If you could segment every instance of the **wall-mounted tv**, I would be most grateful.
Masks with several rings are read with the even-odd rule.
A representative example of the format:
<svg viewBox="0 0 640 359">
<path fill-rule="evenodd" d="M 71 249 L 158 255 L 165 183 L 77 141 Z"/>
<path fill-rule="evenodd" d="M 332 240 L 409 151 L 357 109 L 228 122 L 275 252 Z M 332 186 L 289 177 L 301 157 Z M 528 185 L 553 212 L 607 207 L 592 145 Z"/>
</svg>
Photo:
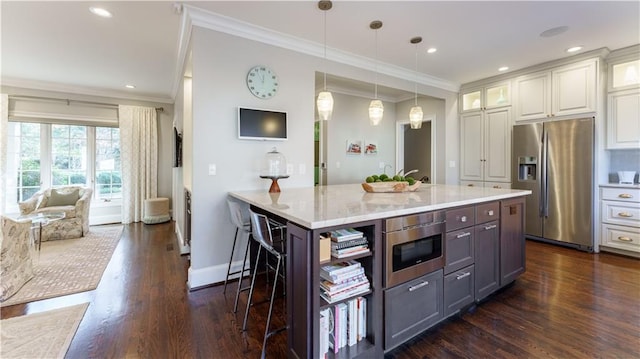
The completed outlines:
<svg viewBox="0 0 640 359">
<path fill-rule="evenodd" d="M 286 140 L 288 134 L 287 117 L 287 113 L 278 111 L 257 109 L 253 109 L 238 107 L 238 139 L 266 140 Z"/>
</svg>

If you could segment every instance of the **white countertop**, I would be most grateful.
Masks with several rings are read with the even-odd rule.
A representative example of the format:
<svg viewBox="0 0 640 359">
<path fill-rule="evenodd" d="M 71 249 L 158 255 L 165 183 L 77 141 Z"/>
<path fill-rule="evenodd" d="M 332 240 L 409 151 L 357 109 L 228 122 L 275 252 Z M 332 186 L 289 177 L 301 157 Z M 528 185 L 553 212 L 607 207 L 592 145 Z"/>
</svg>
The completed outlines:
<svg viewBox="0 0 640 359">
<path fill-rule="evenodd" d="M 348 184 L 298 188 L 285 188 L 279 193 L 271 194 L 264 190 L 238 191 L 229 192 L 230 196 L 279 216 L 310 229 L 349 224 L 364 221 L 398 216 L 491 201 L 519 197 L 532 193 L 528 190 L 501 189 L 461 186 L 423 184 L 416 192 L 394 193 L 368 193 L 363 190 L 361 184 Z"/>
</svg>

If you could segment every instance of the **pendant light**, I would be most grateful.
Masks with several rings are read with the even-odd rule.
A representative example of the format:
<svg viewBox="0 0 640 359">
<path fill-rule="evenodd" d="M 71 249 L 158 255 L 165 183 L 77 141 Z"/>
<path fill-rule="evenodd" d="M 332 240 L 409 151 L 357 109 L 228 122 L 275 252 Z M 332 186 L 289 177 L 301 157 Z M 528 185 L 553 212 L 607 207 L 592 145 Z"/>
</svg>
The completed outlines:
<svg viewBox="0 0 640 359">
<path fill-rule="evenodd" d="M 420 129 L 422 125 L 423 115 L 422 107 L 418 106 L 417 99 L 417 78 L 414 84 L 415 92 L 415 100 L 414 107 L 411 108 L 409 116 L 411 129 Z M 415 37 L 410 40 L 410 43 L 415 44 L 415 64 L 416 78 L 418 71 L 418 44 L 422 41 L 422 37 Z"/>
<path fill-rule="evenodd" d="M 378 73 L 377 69 L 378 53 L 378 31 L 383 25 L 381 21 L 377 20 L 370 23 L 370 28 L 375 30 L 375 65 L 374 98 L 371 102 L 369 106 L 369 115 L 370 123 L 373 127 L 379 125 L 382 120 L 383 116 L 384 108 L 381 100 L 377 99 L 377 77 Z"/>
<path fill-rule="evenodd" d="M 317 105 L 318 112 L 320 119 L 325 120 L 325 121 L 330 120 L 333 109 L 333 98 L 331 92 L 326 90 L 326 22 L 326 12 L 332 8 L 332 2 L 328 0 L 322 0 L 318 2 L 318 8 L 324 12 L 324 64 L 325 68 L 324 75 L 324 84 L 323 91 L 318 94 L 316 105 Z"/>
</svg>

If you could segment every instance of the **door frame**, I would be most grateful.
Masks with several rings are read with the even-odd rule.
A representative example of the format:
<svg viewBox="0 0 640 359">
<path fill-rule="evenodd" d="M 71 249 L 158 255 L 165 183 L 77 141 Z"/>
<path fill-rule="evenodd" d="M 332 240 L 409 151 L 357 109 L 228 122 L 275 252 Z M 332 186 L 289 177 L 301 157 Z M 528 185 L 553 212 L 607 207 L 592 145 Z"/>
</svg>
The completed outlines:
<svg viewBox="0 0 640 359">
<path fill-rule="evenodd" d="M 403 127 L 410 124 L 409 120 L 396 121 L 396 158 L 395 169 L 403 169 L 404 159 L 404 134 Z M 430 160 L 431 164 L 431 171 L 430 175 L 431 183 L 435 183 L 436 173 L 437 169 L 435 165 L 436 151 L 437 146 L 436 145 L 436 114 L 430 114 L 423 118 L 422 123 L 429 122 L 431 123 L 431 156 Z"/>
</svg>

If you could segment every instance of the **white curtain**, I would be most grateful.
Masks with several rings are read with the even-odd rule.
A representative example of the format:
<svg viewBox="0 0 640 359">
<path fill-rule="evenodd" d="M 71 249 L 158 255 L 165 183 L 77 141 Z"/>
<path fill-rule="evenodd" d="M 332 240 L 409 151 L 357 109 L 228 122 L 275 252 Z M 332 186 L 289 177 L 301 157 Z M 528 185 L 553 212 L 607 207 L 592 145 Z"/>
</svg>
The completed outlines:
<svg viewBox="0 0 640 359">
<path fill-rule="evenodd" d="M 157 197 L 157 159 L 158 155 L 157 134 L 157 114 L 155 108 L 119 105 L 119 120 L 123 190 L 122 223 L 140 222 L 143 218 L 144 200 Z"/>
<path fill-rule="evenodd" d="M 0 94 L 0 170 L 0 214 L 4 214 L 6 209 L 5 206 L 5 194 L 7 189 L 6 186 L 7 181 L 6 177 L 7 171 L 7 152 L 8 130 L 8 94 Z"/>
</svg>

